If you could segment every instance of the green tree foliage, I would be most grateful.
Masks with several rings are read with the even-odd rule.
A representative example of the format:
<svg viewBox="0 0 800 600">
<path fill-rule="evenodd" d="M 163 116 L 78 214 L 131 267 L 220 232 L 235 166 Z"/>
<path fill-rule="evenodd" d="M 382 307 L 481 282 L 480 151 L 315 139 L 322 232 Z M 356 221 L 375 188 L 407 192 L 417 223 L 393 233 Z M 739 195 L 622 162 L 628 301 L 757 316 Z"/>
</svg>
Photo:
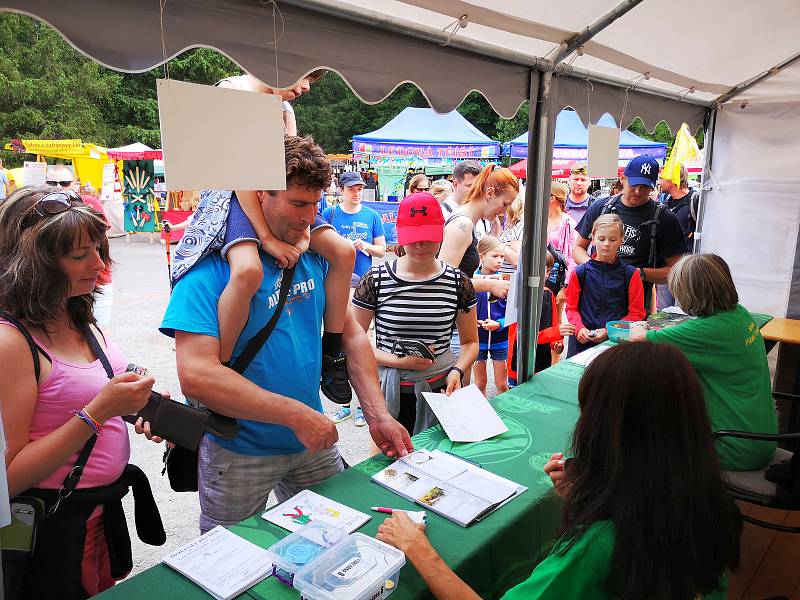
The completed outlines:
<svg viewBox="0 0 800 600">
<path fill-rule="evenodd" d="M 11 138 L 30 139 L 80 139 L 111 147 L 138 141 L 154 147 L 160 147 L 160 138 L 155 79 L 163 76 L 163 68 L 140 74 L 121 74 L 94 63 L 65 42 L 54 29 L 29 17 L 11 13 L 0 13 L 0 142 L 7 143 Z M 211 84 L 228 75 L 241 73 L 234 63 L 218 52 L 207 49 L 194 49 L 169 62 L 170 77 L 192 82 Z M 20 165 L 24 156 L 0 150 L 0 156 L 9 167 Z"/>
</svg>

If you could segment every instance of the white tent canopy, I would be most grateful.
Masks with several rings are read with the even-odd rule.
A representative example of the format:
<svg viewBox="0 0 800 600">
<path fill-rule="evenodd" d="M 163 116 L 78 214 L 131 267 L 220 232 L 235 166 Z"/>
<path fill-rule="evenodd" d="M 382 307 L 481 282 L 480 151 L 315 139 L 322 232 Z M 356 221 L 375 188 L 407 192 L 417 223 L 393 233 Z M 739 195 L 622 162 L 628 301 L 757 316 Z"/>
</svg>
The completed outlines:
<svg viewBox="0 0 800 600">
<path fill-rule="evenodd" d="M 450 112 L 473 89 L 481 92 L 501 116 L 510 118 L 524 100 L 531 100 L 529 172 L 537 183 L 528 187 L 523 263 L 526 274 L 520 333 L 523 338 L 536 330 L 541 284 L 544 226 L 555 116 L 563 106 L 572 106 L 587 124 L 608 111 L 624 129 L 639 115 L 651 129 L 663 118 L 674 131 L 684 120 L 693 128 L 705 122 L 707 131 L 705 214 L 699 241 L 703 251 L 718 251 L 731 262 L 740 294 L 750 308 L 800 317 L 800 273 L 796 253 L 800 208 L 800 140 L 796 133 L 800 102 L 800 41 L 795 30 L 800 18 L 800 1 L 774 0 L 766 4 L 743 0 L 673 0 L 670 4 L 653 0 L 563 0 L 556 2 L 465 0 L 281 0 L 275 5 L 255 0 L 174 0 L 144 3 L 127 0 L 84 0 L 78 4 L 54 0 L 0 0 L 0 8 L 32 15 L 52 25 L 79 50 L 111 68 L 134 72 L 148 70 L 190 47 L 206 46 L 218 49 L 271 86 L 286 87 L 320 66 L 339 72 L 363 100 L 377 103 L 403 82 L 415 82 L 437 112 Z M 530 373 L 532 359 L 523 340 L 523 378 Z"/>
</svg>

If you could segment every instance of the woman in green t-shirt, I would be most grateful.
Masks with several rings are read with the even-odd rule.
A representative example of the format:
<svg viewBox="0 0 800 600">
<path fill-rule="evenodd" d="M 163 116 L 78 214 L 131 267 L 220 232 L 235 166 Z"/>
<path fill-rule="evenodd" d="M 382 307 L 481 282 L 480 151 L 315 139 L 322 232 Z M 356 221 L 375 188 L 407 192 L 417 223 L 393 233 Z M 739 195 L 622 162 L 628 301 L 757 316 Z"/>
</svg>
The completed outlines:
<svg viewBox="0 0 800 600">
<path fill-rule="evenodd" d="M 777 433 L 777 419 L 771 391 L 769 370 L 763 338 L 750 313 L 738 303 L 738 295 L 727 263 L 719 256 L 713 254 L 685 255 L 674 265 L 668 277 L 668 288 L 684 312 L 695 318 L 666 329 L 645 332 L 640 328 L 633 327 L 630 338 L 674 345 L 684 353 L 699 377 L 713 431 L 732 430 L 772 434 Z M 776 443 L 725 437 L 716 442 L 722 468 L 728 470 L 755 470 L 766 466 L 774 457 Z"/>
<path fill-rule="evenodd" d="M 564 503 L 562 535 L 549 555 L 526 580 L 508 591 L 503 599 L 639 598 L 666 599 L 724 598 L 723 584 L 725 572 L 738 566 L 741 525 L 740 512 L 724 488 L 699 381 L 687 359 L 672 346 L 646 343 L 619 345 L 598 356 L 583 374 L 578 393 L 581 412 L 572 440 L 572 458 L 565 460 L 562 454 L 555 454 L 545 467 Z M 413 523 L 404 513 L 395 514 L 378 528 L 378 539 L 402 549 L 438 600 L 480 598 L 440 558 L 425 536 L 423 528 Z"/>
</svg>

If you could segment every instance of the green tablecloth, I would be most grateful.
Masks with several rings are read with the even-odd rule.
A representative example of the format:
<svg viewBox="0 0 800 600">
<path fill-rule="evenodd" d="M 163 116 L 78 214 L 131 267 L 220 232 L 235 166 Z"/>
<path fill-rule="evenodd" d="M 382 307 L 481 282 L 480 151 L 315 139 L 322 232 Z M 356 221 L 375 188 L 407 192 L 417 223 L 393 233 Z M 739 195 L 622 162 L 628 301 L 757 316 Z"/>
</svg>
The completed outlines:
<svg viewBox="0 0 800 600">
<path fill-rule="evenodd" d="M 428 513 L 428 536 L 447 563 L 483 598 L 499 597 L 511 586 L 527 578 L 549 549 L 560 520 L 560 505 L 542 468 L 551 453 L 565 449 L 578 415 L 577 386 L 584 367 L 562 360 L 555 366 L 536 375 L 529 381 L 496 398 L 492 402 L 508 427 L 508 432 L 492 440 L 471 444 L 451 443 L 438 426 L 413 437 L 415 448 L 448 450 L 478 462 L 489 470 L 528 487 L 528 491 L 482 521 L 468 528 L 463 528 L 433 513 Z M 312 489 L 328 497 L 365 512 L 374 504 L 413 509 L 418 507 L 369 480 L 370 476 L 391 462 L 380 457 L 367 460 Z M 163 565 L 157 565 L 97 596 L 104 600 L 141 598 L 150 594 L 165 598 L 205 598 L 210 597 L 187 579 Z M 256 516 L 231 528 L 234 532 L 264 548 L 289 533 Z M 428 597 L 427 589 L 414 568 L 408 563 L 401 572 L 400 583 L 393 595 L 394 600 Z M 239 597 L 249 599 L 297 599 L 299 594 L 270 577 Z M 374 536 L 384 515 L 375 514 L 359 531 Z M 772 319 L 771 315 L 752 313 L 759 329 Z"/>
<path fill-rule="evenodd" d="M 553 493 L 551 482 L 541 469 L 551 453 L 565 449 L 577 418 L 577 384 L 584 367 L 563 362 L 491 401 L 510 430 L 506 433 L 486 442 L 467 444 L 450 442 L 438 426 L 413 437 L 415 448 L 445 449 L 475 461 L 491 471 L 528 487 L 527 491 L 477 524 L 464 528 L 428 511 L 428 534 L 432 543 L 449 565 L 484 598 L 499 597 L 511 586 L 527 578 L 548 551 L 560 521 L 560 503 Z M 370 514 L 369 506 L 378 505 L 414 509 L 415 505 L 370 481 L 370 476 L 392 462 L 380 457 L 367 460 L 314 488 L 318 493 Z M 157 565 L 97 596 L 104 600 L 138 598 L 151 594 L 164 598 L 208 598 L 199 587 L 164 565 Z M 288 532 L 256 516 L 231 528 L 234 532 L 263 547 L 269 546 Z M 427 588 L 410 563 L 403 568 L 393 599 L 428 597 Z M 298 598 L 298 593 L 271 577 L 244 593 L 239 598 L 271 599 Z M 358 531 L 374 536 L 385 515 L 371 513 L 374 517 Z"/>
</svg>

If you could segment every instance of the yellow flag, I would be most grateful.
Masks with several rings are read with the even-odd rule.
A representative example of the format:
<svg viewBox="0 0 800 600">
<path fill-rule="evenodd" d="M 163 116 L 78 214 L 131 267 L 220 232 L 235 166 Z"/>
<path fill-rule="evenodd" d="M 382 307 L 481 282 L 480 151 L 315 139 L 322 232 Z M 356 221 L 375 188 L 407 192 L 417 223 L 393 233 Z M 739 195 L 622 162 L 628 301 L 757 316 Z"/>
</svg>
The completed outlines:
<svg viewBox="0 0 800 600">
<path fill-rule="evenodd" d="M 700 151 L 696 141 L 691 134 L 687 124 L 683 123 L 677 134 L 675 141 L 668 158 L 662 170 L 661 177 L 670 180 L 675 184 L 680 186 L 680 168 L 681 164 L 695 159 L 700 156 Z"/>
</svg>

